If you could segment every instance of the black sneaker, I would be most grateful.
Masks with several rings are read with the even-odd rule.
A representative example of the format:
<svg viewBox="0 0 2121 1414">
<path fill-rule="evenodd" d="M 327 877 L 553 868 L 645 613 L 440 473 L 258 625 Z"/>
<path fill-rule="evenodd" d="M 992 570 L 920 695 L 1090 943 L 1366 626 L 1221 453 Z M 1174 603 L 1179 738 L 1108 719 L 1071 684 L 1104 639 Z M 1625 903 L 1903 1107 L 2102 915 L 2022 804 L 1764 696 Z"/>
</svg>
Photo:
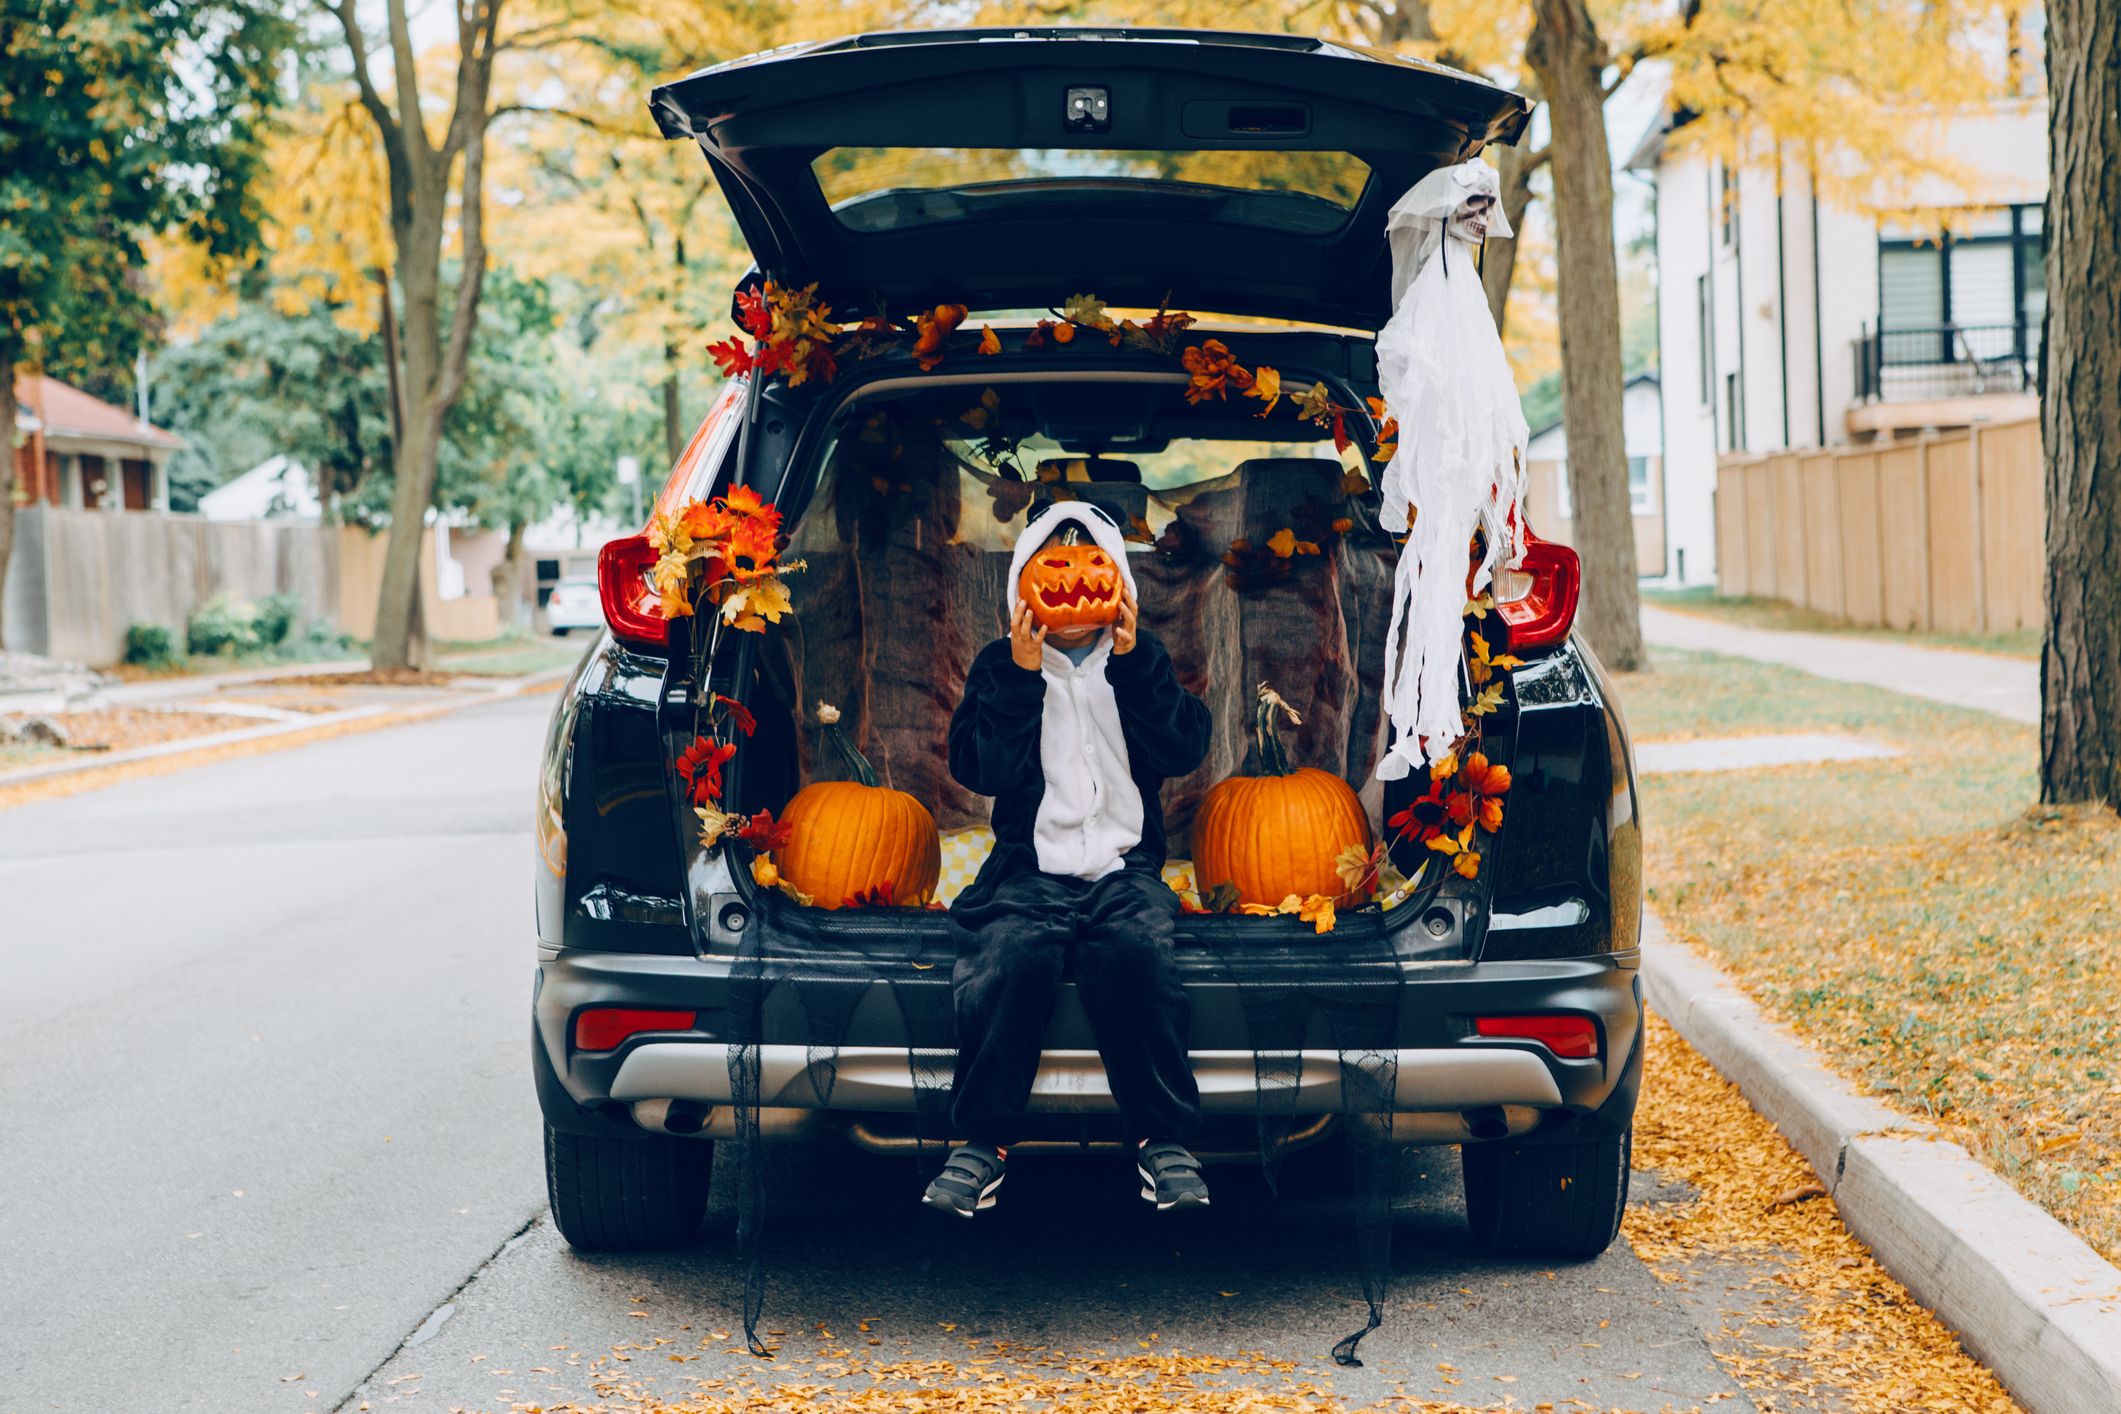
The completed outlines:
<svg viewBox="0 0 2121 1414">
<path fill-rule="evenodd" d="M 1210 1201 L 1209 1190 L 1201 1176 L 1199 1163 L 1185 1147 L 1173 1141 L 1155 1141 L 1142 1146 L 1137 1150 L 1137 1168 L 1143 1184 L 1141 1198 L 1155 1204 L 1158 1211 L 1207 1207 Z"/>
<path fill-rule="evenodd" d="M 924 1205 L 969 1219 L 978 1211 L 993 1207 L 997 1201 L 996 1193 L 1004 1178 L 1004 1157 L 994 1145 L 974 1141 L 957 1148 L 951 1153 L 939 1175 L 929 1184 L 921 1201 Z"/>
</svg>

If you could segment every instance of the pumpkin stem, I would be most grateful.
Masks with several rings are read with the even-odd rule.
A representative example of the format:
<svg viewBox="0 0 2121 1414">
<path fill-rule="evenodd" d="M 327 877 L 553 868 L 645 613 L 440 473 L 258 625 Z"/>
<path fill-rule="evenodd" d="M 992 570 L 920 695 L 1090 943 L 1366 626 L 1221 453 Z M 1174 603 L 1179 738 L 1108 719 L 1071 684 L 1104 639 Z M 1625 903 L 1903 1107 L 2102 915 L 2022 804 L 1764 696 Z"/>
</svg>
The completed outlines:
<svg viewBox="0 0 2121 1414">
<path fill-rule="evenodd" d="M 874 788 L 878 783 L 875 773 L 870 764 L 848 738 L 841 726 L 839 709 L 821 701 L 817 708 L 817 714 L 826 738 L 837 750 L 842 759 L 860 784 Z"/>
<path fill-rule="evenodd" d="M 1276 777 L 1290 775 L 1293 770 L 1279 735 L 1278 713 L 1286 717 L 1290 724 L 1301 726 L 1302 716 L 1267 683 L 1263 682 L 1258 687 L 1255 708 L 1255 735 L 1262 775 Z"/>
</svg>

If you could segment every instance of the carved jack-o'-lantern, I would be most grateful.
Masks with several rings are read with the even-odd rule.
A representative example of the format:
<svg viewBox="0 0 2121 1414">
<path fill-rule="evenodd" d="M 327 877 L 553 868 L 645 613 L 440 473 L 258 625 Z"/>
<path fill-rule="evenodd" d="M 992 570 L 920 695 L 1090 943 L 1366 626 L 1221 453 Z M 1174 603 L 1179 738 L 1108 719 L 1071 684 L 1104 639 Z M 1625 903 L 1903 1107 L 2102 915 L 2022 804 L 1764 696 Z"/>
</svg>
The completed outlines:
<svg viewBox="0 0 2121 1414">
<path fill-rule="evenodd" d="M 1119 619 L 1123 585 L 1118 565 L 1103 549 L 1069 525 L 1056 540 L 1035 551 L 1019 576 L 1017 595 L 1029 606 L 1034 620 L 1050 631 L 1110 626 Z"/>
</svg>

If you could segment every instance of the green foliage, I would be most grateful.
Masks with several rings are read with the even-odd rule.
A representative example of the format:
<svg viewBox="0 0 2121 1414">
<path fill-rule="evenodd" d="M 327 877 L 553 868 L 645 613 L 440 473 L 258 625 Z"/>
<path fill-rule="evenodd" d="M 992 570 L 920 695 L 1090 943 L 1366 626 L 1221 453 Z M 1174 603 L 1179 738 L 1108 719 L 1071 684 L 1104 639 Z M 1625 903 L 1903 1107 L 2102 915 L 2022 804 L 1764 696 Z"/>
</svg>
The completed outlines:
<svg viewBox="0 0 2121 1414">
<path fill-rule="evenodd" d="M 275 648 L 285 644 L 302 614 L 303 604 L 300 597 L 292 594 L 280 593 L 266 596 L 257 602 L 254 613 L 253 627 L 257 643 L 262 647 Z"/>
<path fill-rule="evenodd" d="M 279 0 L 6 0 L 0 53 L 0 368 L 34 359 L 63 375 L 87 368 L 105 375 L 129 362 L 149 313 L 140 280 L 147 237 L 174 228 L 218 255 L 240 254 L 256 243 L 258 210 L 251 191 L 261 168 L 263 130 L 279 98 L 279 69 L 297 35 Z"/>
<path fill-rule="evenodd" d="M 160 667 L 174 664 L 177 659 L 175 634 L 169 627 L 154 623 L 136 622 L 127 628 L 123 660 L 129 664 L 148 667 Z"/>
<path fill-rule="evenodd" d="M 320 660 L 347 656 L 355 646 L 355 638 L 322 619 L 313 619 L 305 627 L 299 638 L 287 646 L 284 656 Z"/>
<path fill-rule="evenodd" d="M 198 496 L 276 454 L 285 453 L 321 479 L 320 495 L 329 503 L 358 493 L 374 475 L 387 481 L 392 461 L 387 379 L 380 338 L 347 331 L 322 304 L 300 314 L 281 313 L 272 306 L 270 286 L 259 280 L 233 315 L 212 325 L 197 338 L 162 353 L 153 367 L 157 421 L 183 435 L 187 445 L 171 463 L 172 506 L 192 509 Z"/>
<path fill-rule="evenodd" d="M 380 335 L 348 330 L 322 302 L 297 315 L 279 312 L 273 286 L 260 276 L 235 313 L 157 360 L 158 417 L 190 444 L 172 465 L 173 505 L 182 491 L 192 498 L 279 452 L 291 456 L 321 478 L 324 497 L 339 519 L 372 526 L 388 523 L 393 477 L 387 374 Z M 498 267 L 487 276 L 465 393 L 445 420 L 434 504 L 494 529 L 533 523 L 563 504 L 582 514 L 619 507 L 613 469 L 619 454 L 632 454 L 653 469 L 661 456 L 660 423 L 643 390 L 644 370 L 589 351 L 561 330 L 546 285 Z"/>
<path fill-rule="evenodd" d="M 224 596 L 215 596 L 195 610 L 187 624 L 187 652 L 193 656 L 234 655 L 254 649 L 258 644 L 254 607 L 243 604 L 232 604 Z"/>
</svg>

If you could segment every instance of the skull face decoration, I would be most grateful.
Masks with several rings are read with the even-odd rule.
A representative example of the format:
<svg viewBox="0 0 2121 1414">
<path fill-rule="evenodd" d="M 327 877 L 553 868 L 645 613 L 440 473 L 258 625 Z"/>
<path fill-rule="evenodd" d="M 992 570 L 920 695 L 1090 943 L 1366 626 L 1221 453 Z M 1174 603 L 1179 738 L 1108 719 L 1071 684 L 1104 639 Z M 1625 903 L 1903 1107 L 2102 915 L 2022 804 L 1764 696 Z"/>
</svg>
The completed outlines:
<svg viewBox="0 0 2121 1414">
<path fill-rule="evenodd" d="M 1452 215 L 1448 224 L 1449 233 L 1456 239 L 1477 245 L 1485 241 L 1490 232 L 1491 220 L 1497 221 L 1502 229 L 1497 234 L 1508 235 L 1507 219 L 1501 219 L 1496 198 L 1492 193 L 1476 189 Z"/>
<path fill-rule="evenodd" d="M 1050 631 L 1106 627 L 1118 620 L 1121 601 L 1121 581 L 1118 566 L 1108 554 L 1088 537 L 1079 525 L 1069 523 L 1031 557 L 1018 578 L 1017 595 L 1030 609 L 1034 621 Z"/>
</svg>

